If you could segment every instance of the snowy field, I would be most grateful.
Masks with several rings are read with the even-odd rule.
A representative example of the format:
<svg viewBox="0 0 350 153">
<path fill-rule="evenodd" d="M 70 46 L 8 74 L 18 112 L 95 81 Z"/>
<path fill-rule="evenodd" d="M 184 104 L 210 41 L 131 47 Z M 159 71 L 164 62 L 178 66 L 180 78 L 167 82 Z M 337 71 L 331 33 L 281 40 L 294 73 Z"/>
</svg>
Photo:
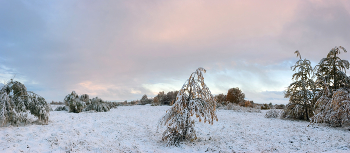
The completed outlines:
<svg viewBox="0 0 350 153">
<path fill-rule="evenodd" d="M 231 110 L 218 110 L 217 114 L 219 121 L 211 125 L 198 122 L 196 124 L 197 135 L 198 139 L 194 142 L 184 142 L 178 147 L 166 147 L 165 142 L 161 141 L 161 134 L 164 129 L 160 129 L 157 133 L 157 122 L 165 113 L 169 106 L 122 106 L 109 112 L 97 113 L 89 113 L 85 112 L 77 114 L 64 111 L 59 112 L 55 111 L 50 112 L 50 120 L 48 125 L 35 125 L 35 124 L 19 127 L 0 127 L 0 152 L 65 152 L 69 151 L 74 152 L 350 152 L 350 131 L 340 128 L 332 128 L 320 125 L 308 126 L 310 122 L 263 118 L 266 112 L 258 113 L 235 112 Z"/>
</svg>

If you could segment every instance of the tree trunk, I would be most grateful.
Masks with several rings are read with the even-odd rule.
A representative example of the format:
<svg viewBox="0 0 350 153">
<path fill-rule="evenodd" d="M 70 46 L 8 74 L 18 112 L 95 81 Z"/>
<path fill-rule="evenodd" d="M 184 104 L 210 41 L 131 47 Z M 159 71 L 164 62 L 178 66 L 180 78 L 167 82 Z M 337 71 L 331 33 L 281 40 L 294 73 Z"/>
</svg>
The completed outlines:
<svg viewBox="0 0 350 153">
<path fill-rule="evenodd" d="M 183 139 L 186 139 L 187 132 L 190 124 L 189 121 L 190 116 L 189 113 L 187 113 L 186 119 L 186 123 L 184 129 L 185 127 L 183 135 Z M 191 98 L 191 90 L 193 89 L 190 89 L 189 96 L 186 101 L 186 106 L 187 112 L 189 112 L 189 102 Z"/>
<path fill-rule="evenodd" d="M 337 85 L 336 81 L 337 83 L 336 74 L 336 60 L 335 62 L 336 58 L 336 53 L 334 53 L 334 59 L 332 65 L 333 63 L 333 72 L 334 76 L 333 74 L 334 84 L 333 83 L 334 87 L 334 91 L 337 90 Z"/>
</svg>

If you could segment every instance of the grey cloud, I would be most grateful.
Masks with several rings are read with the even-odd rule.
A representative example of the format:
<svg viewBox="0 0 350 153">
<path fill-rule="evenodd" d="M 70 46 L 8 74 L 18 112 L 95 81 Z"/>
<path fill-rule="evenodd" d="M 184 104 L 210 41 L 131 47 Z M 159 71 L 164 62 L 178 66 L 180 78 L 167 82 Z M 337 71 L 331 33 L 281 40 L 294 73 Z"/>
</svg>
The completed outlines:
<svg viewBox="0 0 350 153">
<path fill-rule="evenodd" d="M 294 19 L 282 29 L 281 35 L 276 36 L 272 35 L 252 36 L 247 39 L 241 39 L 233 33 L 235 25 L 216 34 L 214 28 L 209 31 L 195 31 L 202 37 L 181 40 L 175 43 L 171 42 L 158 42 L 150 39 L 154 31 L 140 39 L 141 28 L 157 23 L 163 12 L 155 12 L 150 10 L 163 6 L 164 2 L 151 1 L 140 4 L 132 4 L 132 2 L 114 1 L 97 2 L 93 1 L 72 1 L 68 1 L 35 2 L 13 1 L 1 2 L 0 17 L 0 36 L 1 64 L 17 71 L 13 72 L 6 70 L 7 74 L 18 73 L 26 78 L 28 87 L 50 100 L 62 100 L 64 96 L 73 90 L 91 92 L 98 91 L 99 97 L 109 100 L 122 100 L 139 99 L 144 93 L 153 96 L 151 91 L 141 85 L 146 84 L 167 83 L 173 79 L 183 83 L 196 68 L 203 67 L 207 69 L 206 80 L 209 85 L 219 91 L 224 91 L 231 87 L 240 86 L 247 91 L 247 96 L 252 98 L 262 96 L 255 91 L 260 86 L 272 88 L 286 87 L 290 83 L 281 80 L 277 74 L 289 75 L 290 67 L 297 60 L 293 52 L 298 49 L 302 52 L 302 56 L 316 61 L 325 56 L 330 48 L 338 44 L 332 44 L 338 39 L 347 48 L 349 35 L 346 27 L 349 23 L 348 13 L 339 6 L 333 6 L 328 10 L 321 10 L 308 3 L 299 8 Z M 323 19 L 323 15 L 316 15 L 325 11 L 335 16 L 328 20 Z M 88 81 L 92 82 L 91 89 L 85 89 L 79 84 Z M 165 16 L 164 22 L 172 20 L 171 16 Z M 108 89 L 92 89 L 94 87 L 106 86 Z M 251 31 L 246 28 L 242 33 Z M 232 25 L 225 23 L 226 28 Z M 350 56 L 343 54 L 345 59 Z M 138 93 L 131 93 L 132 89 Z M 218 23 L 213 26 L 222 25 Z"/>
<path fill-rule="evenodd" d="M 350 48 L 350 42 L 348 41 L 350 38 L 350 30 L 347 28 L 350 27 L 350 10 L 347 10 L 347 6 L 349 9 L 349 3 L 342 2 L 336 1 L 322 1 L 322 3 L 327 3 L 322 5 L 309 1 L 303 1 L 299 6 L 297 10 L 296 18 L 289 23 L 285 25 L 283 32 L 280 36 L 279 42 L 285 46 L 290 48 L 294 48 L 302 53 L 302 57 L 310 59 L 318 62 L 321 58 L 325 57 L 331 48 L 338 46 L 343 46 L 346 48 Z M 344 55 L 340 55 L 347 59 L 349 59 L 350 55 L 346 54 Z"/>
</svg>

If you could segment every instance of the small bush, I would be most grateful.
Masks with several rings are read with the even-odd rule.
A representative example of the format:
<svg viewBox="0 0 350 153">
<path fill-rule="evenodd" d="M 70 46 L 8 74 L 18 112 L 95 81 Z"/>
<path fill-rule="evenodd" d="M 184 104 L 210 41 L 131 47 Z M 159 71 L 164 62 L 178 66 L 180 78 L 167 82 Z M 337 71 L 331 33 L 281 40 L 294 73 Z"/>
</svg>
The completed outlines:
<svg viewBox="0 0 350 153">
<path fill-rule="evenodd" d="M 350 125 L 350 89 L 339 89 L 334 92 L 332 98 L 330 98 L 324 95 L 320 98 L 318 99 L 317 103 L 316 103 L 318 107 L 315 112 L 317 113 L 316 115 L 311 118 L 311 122 L 316 123 L 326 123 L 330 126 L 335 127 L 341 127 L 345 125 Z"/>
<path fill-rule="evenodd" d="M 53 111 L 69 111 L 69 108 L 66 106 L 59 106 Z"/>
<path fill-rule="evenodd" d="M 231 110 L 239 112 L 248 112 L 257 113 L 261 113 L 261 110 L 256 108 L 246 107 L 242 107 L 237 104 L 230 103 L 223 108 L 226 110 Z"/>
<path fill-rule="evenodd" d="M 53 101 L 49 104 L 52 105 L 63 105 L 65 103 L 63 102 L 59 102 L 61 101 L 57 102 Z"/>
<path fill-rule="evenodd" d="M 110 110 L 114 105 L 113 103 L 109 103 L 105 102 L 101 99 L 97 97 L 92 99 L 91 100 L 91 104 L 87 106 L 84 110 L 85 111 L 89 111 L 94 110 L 98 112 L 106 112 Z"/>
<path fill-rule="evenodd" d="M 274 104 L 275 109 L 285 109 L 285 105 L 283 104 L 279 104 L 281 105 L 276 104 L 275 106 Z"/>
<path fill-rule="evenodd" d="M 270 109 L 270 110 L 266 112 L 265 117 L 266 118 L 276 118 L 280 116 L 281 112 L 280 110 L 272 109 Z"/>
<path fill-rule="evenodd" d="M 263 104 L 261 107 L 262 110 L 266 110 L 270 109 L 270 105 L 268 104 Z"/>
</svg>

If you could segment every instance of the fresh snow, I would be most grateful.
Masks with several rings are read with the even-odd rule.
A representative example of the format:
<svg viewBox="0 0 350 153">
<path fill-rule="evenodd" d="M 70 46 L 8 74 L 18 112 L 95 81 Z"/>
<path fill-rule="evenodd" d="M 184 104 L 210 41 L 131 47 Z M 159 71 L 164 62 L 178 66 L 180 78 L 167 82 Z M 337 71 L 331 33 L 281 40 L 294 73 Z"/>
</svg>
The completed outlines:
<svg viewBox="0 0 350 153">
<path fill-rule="evenodd" d="M 74 152 L 350 152 L 350 132 L 344 128 L 333 128 L 321 125 L 309 125 L 309 122 L 301 121 L 284 120 L 276 118 L 264 118 L 266 111 L 259 113 L 237 112 L 230 110 L 217 110 L 217 116 L 219 120 L 212 125 L 197 121 L 195 124 L 196 133 L 198 138 L 195 142 L 182 142 L 179 147 L 170 146 L 168 148 L 165 141 L 161 141 L 162 133 L 165 128 L 163 127 L 157 131 L 157 125 L 159 120 L 171 106 L 145 106 L 121 106 L 108 112 L 95 112 L 69 113 L 66 111 L 50 111 L 49 125 L 38 125 L 34 124 L 17 127 L 0 127 L 0 152 L 65 152 L 69 151 Z"/>
</svg>

